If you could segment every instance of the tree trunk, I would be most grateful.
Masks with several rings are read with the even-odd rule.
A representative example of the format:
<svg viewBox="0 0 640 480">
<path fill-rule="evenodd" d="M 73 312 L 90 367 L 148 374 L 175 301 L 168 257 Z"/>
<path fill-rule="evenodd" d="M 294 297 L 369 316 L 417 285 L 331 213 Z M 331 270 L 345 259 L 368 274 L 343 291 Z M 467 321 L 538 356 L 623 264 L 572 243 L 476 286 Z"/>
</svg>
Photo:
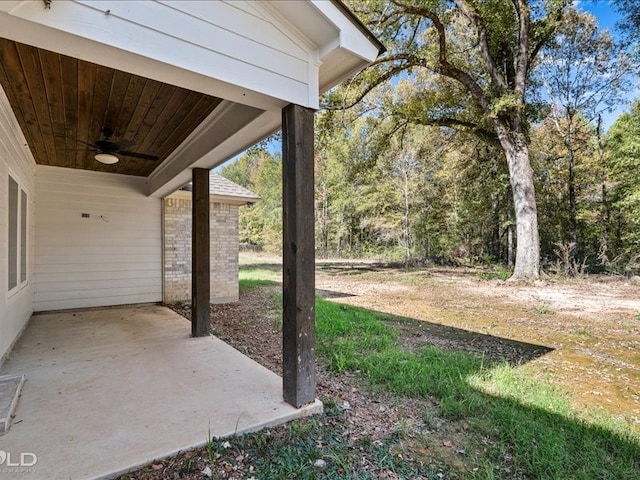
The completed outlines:
<svg viewBox="0 0 640 480">
<path fill-rule="evenodd" d="M 498 133 L 501 144 L 505 152 L 508 166 L 513 197 L 516 226 L 516 256 L 514 272 L 510 280 L 529 279 L 535 279 L 539 277 L 540 253 L 536 202 L 535 197 L 535 190 L 533 180 L 533 171 L 530 165 L 528 148 L 525 140 L 524 135 L 500 129 Z"/>
<path fill-rule="evenodd" d="M 599 114 L 597 125 L 597 142 L 599 162 L 601 171 L 601 192 L 602 214 L 601 212 L 602 228 L 603 228 L 601 241 L 605 246 L 605 248 L 610 247 L 609 243 L 609 231 L 611 219 L 607 188 L 607 169 L 603 142 L 602 137 L 602 120 Z"/>
<path fill-rule="evenodd" d="M 409 189 L 408 174 L 406 168 L 403 171 L 403 197 L 404 203 L 402 224 L 403 230 L 404 243 L 405 251 L 405 268 L 407 267 L 409 262 L 410 256 L 410 242 L 409 219 Z"/>
<path fill-rule="evenodd" d="M 501 239 L 500 230 L 500 215 L 499 194 L 495 191 L 491 193 L 492 216 L 491 235 L 491 254 L 494 261 L 500 261 L 500 243 Z M 498 167 L 496 158 L 492 155 L 491 177 L 493 181 L 497 176 Z"/>
<path fill-rule="evenodd" d="M 567 134 L 565 138 L 565 145 L 568 151 L 568 186 L 569 208 L 569 243 L 574 247 L 569 249 L 571 261 L 576 259 L 578 246 L 577 241 L 577 220 L 575 182 L 575 149 L 573 143 L 573 138 L 574 126 L 573 115 L 568 114 L 567 119 Z"/>
<path fill-rule="evenodd" d="M 509 268 L 513 267 L 513 229 L 511 223 L 508 227 L 508 237 L 507 258 L 507 262 Z"/>
</svg>

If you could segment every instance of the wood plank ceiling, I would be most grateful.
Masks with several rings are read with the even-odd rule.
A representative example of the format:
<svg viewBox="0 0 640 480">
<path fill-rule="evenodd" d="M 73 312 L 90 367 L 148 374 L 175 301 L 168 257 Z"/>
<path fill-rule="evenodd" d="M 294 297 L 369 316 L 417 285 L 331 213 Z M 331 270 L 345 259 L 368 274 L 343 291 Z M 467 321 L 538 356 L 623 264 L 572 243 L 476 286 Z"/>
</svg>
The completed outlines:
<svg viewBox="0 0 640 480">
<path fill-rule="evenodd" d="M 23 44 L 0 38 L 0 82 L 9 100 L 37 164 L 142 176 L 147 176 L 220 104 L 220 99 L 99 65 Z M 105 139 L 104 130 L 112 130 L 111 141 L 119 145 L 122 150 L 159 157 L 156 161 L 117 154 L 121 161 L 113 165 L 105 165 L 95 160 L 96 148 L 88 145 Z"/>
</svg>

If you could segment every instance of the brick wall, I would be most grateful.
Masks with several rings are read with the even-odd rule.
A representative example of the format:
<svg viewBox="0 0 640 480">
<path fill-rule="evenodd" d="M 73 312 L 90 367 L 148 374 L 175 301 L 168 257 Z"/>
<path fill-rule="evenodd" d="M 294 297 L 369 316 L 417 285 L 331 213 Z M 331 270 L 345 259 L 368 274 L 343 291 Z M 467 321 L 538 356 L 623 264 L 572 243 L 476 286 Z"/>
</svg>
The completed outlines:
<svg viewBox="0 0 640 480">
<path fill-rule="evenodd" d="M 168 197 L 164 201 L 164 302 L 169 303 L 183 301 L 190 302 L 191 298 L 191 198 Z M 233 302 L 238 300 L 238 206 L 212 201 L 210 205 L 211 265 L 211 303 Z"/>
</svg>

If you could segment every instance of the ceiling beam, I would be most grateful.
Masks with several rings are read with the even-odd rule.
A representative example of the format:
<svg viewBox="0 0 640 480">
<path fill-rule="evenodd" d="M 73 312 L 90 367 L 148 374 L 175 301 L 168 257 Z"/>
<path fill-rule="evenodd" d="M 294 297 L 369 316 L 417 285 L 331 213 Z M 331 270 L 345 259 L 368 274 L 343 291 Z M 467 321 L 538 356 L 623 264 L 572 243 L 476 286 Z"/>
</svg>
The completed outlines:
<svg viewBox="0 0 640 480">
<path fill-rule="evenodd" d="M 190 169 L 195 168 L 213 169 L 224 162 L 280 128 L 280 112 L 267 112 L 246 106 L 223 101 L 210 115 L 150 176 L 148 195 L 156 197 L 165 197 L 191 181 Z"/>
</svg>

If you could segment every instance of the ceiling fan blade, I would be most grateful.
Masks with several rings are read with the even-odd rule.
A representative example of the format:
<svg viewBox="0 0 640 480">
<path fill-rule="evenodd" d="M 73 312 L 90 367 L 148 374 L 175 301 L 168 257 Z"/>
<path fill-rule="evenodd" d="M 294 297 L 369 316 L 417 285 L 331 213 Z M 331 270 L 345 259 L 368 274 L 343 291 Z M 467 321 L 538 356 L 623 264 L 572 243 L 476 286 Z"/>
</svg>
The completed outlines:
<svg viewBox="0 0 640 480">
<path fill-rule="evenodd" d="M 131 140 L 120 140 L 117 142 L 115 142 L 118 146 L 120 150 L 125 150 L 130 148 L 134 146 L 135 142 Z"/>
<path fill-rule="evenodd" d="M 91 143 L 86 142 L 82 140 L 76 138 L 68 137 L 65 135 L 60 134 L 56 134 L 53 136 L 60 138 L 62 138 L 83 144 L 96 149 L 96 145 Z"/>
<path fill-rule="evenodd" d="M 159 160 L 159 157 L 157 156 L 128 151 L 123 151 L 121 150 L 116 152 L 116 154 L 133 158 L 155 161 Z"/>
</svg>

